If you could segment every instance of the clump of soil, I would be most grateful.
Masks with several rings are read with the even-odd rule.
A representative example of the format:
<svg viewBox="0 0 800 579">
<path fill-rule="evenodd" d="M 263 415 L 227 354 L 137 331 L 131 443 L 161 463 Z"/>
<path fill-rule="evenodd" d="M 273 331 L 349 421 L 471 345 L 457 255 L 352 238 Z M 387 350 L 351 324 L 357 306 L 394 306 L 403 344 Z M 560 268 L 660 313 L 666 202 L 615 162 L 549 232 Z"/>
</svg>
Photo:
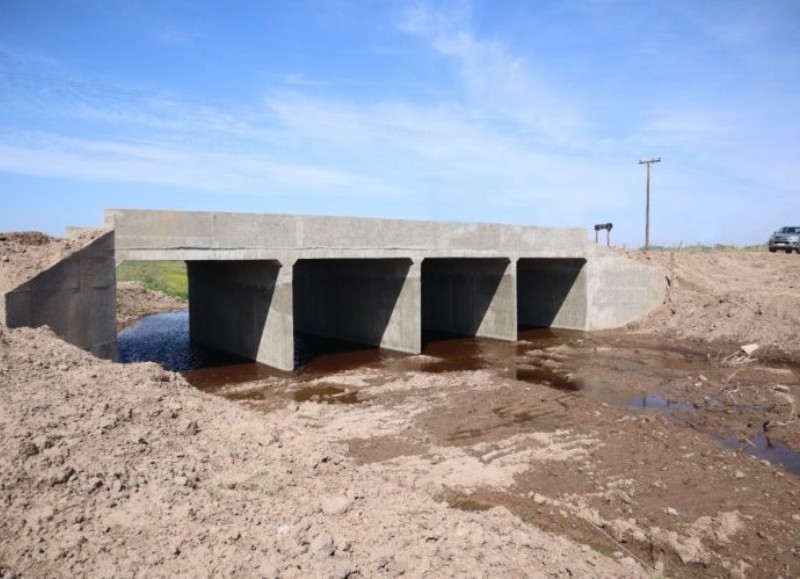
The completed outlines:
<svg viewBox="0 0 800 579">
<path fill-rule="evenodd" d="M 68 255 L 102 234 L 101 230 L 90 230 L 82 233 L 74 237 L 65 239 L 51 237 L 39 232 L 20 232 L 0 233 L 0 293 L 7 292 L 32 278 L 44 270 L 52 266 Z"/>
<path fill-rule="evenodd" d="M 800 358 L 800 256 L 762 252 L 727 251 L 651 251 L 647 252 L 627 252 L 628 256 L 662 269 L 669 285 L 666 303 L 645 320 L 632 326 L 634 331 L 696 341 L 720 341 L 741 344 L 756 343 L 776 357 Z"/>
<path fill-rule="evenodd" d="M 156 313 L 185 309 L 188 305 L 184 300 L 155 291 L 150 290 L 142 282 L 117 282 L 117 328 L 121 329 L 136 320 L 144 316 Z"/>
</svg>

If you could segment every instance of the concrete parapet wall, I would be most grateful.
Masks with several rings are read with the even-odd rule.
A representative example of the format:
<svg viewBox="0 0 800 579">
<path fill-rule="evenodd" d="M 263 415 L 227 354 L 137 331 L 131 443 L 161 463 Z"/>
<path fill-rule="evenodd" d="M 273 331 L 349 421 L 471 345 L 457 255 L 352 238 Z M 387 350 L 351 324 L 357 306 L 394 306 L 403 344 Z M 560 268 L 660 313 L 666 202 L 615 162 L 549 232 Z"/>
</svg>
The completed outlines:
<svg viewBox="0 0 800 579">
<path fill-rule="evenodd" d="M 0 315 L 7 326 L 12 327 L 47 325 L 64 340 L 87 350 L 101 358 L 117 360 L 116 310 L 116 272 L 114 258 L 114 232 L 107 232 L 18 287 L 0 296 Z"/>
</svg>

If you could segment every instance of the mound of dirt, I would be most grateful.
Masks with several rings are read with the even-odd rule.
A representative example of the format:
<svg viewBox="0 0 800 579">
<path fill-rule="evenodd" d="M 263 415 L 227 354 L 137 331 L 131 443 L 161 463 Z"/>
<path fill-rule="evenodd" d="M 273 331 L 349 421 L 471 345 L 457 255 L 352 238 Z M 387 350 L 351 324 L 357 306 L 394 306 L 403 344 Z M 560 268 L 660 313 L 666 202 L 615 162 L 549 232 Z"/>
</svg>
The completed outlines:
<svg viewBox="0 0 800 579">
<path fill-rule="evenodd" d="M 71 238 L 65 239 L 51 237 L 39 232 L 20 232 L 0 233 L 0 293 L 7 292 L 32 278 L 42 271 L 54 265 L 63 258 L 102 234 L 101 230 L 91 230 Z"/>
<path fill-rule="evenodd" d="M 501 507 L 478 513 L 452 509 L 410 484 L 401 484 L 382 473 L 359 467 L 345 455 L 346 446 L 328 441 L 310 418 L 321 409 L 311 402 L 266 415 L 193 389 L 180 377 L 153 364 L 122 365 L 100 360 L 59 340 L 46 329 L 0 329 L 0 501 L 4 508 L 0 523 L 0 576 L 103 576 L 232 575 L 268 577 L 467 576 L 553 576 L 636 577 L 644 575 L 631 558 L 617 561 L 528 525 Z"/>
<path fill-rule="evenodd" d="M 117 328 L 123 328 L 137 319 L 151 314 L 187 308 L 187 303 L 181 299 L 158 292 L 150 290 L 141 282 L 117 282 Z"/>
<path fill-rule="evenodd" d="M 800 256 L 762 252 L 726 251 L 652 251 L 648 252 L 627 252 L 628 256 L 662 269 L 669 285 L 666 303 L 645 320 L 632 326 L 633 331 L 692 340 L 733 342 L 737 344 L 756 343 L 779 357 L 798 358 L 800 352 Z"/>
</svg>

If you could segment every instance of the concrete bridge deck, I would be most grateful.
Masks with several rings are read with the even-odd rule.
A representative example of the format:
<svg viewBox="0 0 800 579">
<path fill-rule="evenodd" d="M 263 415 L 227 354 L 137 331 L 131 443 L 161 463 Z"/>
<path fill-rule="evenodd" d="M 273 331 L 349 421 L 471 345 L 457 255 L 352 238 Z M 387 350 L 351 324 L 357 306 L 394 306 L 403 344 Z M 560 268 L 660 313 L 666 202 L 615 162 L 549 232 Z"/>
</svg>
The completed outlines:
<svg viewBox="0 0 800 579">
<path fill-rule="evenodd" d="M 299 331 L 419 354 L 423 328 L 514 341 L 520 325 L 590 330 L 618 327 L 642 317 L 663 302 L 666 281 L 656 271 L 589 243 L 586 230 L 483 224 L 465 224 L 375 219 L 169 211 L 107 210 L 106 226 L 114 231 L 116 262 L 131 260 L 182 260 L 188 263 L 191 336 L 195 341 L 287 370 L 294 368 L 294 332 Z"/>
</svg>

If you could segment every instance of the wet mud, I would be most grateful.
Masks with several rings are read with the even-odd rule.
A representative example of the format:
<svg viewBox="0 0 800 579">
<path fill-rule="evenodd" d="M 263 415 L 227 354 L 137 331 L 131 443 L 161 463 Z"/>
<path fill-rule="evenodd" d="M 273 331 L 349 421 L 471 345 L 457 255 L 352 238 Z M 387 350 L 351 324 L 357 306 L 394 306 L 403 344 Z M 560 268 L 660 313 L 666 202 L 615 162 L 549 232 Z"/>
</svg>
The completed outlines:
<svg viewBox="0 0 800 579">
<path fill-rule="evenodd" d="M 323 377 L 360 368 L 384 371 L 373 383 L 392 380 L 399 374 L 410 371 L 433 374 L 485 370 L 522 383 L 541 385 L 617 408 L 657 412 L 673 424 L 704 432 L 717 440 L 722 447 L 743 451 L 783 466 L 800 477 L 800 453 L 781 439 L 783 433 L 768 434 L 771 411 L 782 401 L 768 395 L 777 378 L 782 378 L 781 388 L 800 384 L 800 368 L 782 360 L 767 369 L 723 364 L 727 350 L 694 348 L 655 338 L 627 338 L 607 333 L 599 335 L 548 329 L 521 329 L 517 343 L 431 332 L 425 333 L 423 355 L 412 356 L 337 340 L 298 333 L 295 342 L 301 364 L 295 372 L 284 372 L 191 342 L 188 335 L 188 311 L 176 311 L 147 316 L 119 333 L 121 362 L 154 361 L 171 370 L 180 371 L 196 388 L 235 400 L 263 401 L 272 399 L 345 404 L 360 402 L 358 390 L 319 382 Z M 556 408 L 544 408 L 540 404 L 516 400 L 491 406 L 492 426 L 459 429 L 449 435 L 449 440 L 476 439 L 493 429 L 526 424 L 540 428 L 556 423 L 569 424 L 567 395 Z M 703 386 L 723 383 L 718 391 Z"/>
<path fill-rule="evenodd" d="M 349 440 L 350 453 L 358 465 L 380 465 L 412 459 L 440 464 L 436 449 L 453 448 L 483 462 L 520 437 L 547 434 L 557 438 L 567 431 L 578 440 L 594 440 L 579 462 L 542 460 L 516 474 L 510 488 L 443 486 L 439 497 L 455 508 L 478 511 L 502 505 L 527 522 L 588 544 L 602 553 L 631 555 L 650 569 L 667 569 L 680 576 L 800 575 L 800 431 L 795 400 L 800 394 L 800 370 L 790 362 L 743 355 L 735 344 L 705 345 L 612 333 L 592 334 L 529 329 L 515 343 L 440 335 L 426 339 L 424 353 L 417 356 L 318 341 L 305 350 L 306 362 L 297 372 L 285 373 L 247 362 L 185 370 L 185 377 L 198 388 L 268 411 L 294 404 L 353 405 L 366 408 L 416 408 L 410 427 L 400 435 L 377 435 Z M 731 518 L 747 526 L 747 533 L 726 535 L 717 528 Z M 427 384 L 433 380 L 438 387 L 406 388 L 404 384 Z M 692 550 L 693 541 L 700 541 L 705 548 Z"/>
</svg>

